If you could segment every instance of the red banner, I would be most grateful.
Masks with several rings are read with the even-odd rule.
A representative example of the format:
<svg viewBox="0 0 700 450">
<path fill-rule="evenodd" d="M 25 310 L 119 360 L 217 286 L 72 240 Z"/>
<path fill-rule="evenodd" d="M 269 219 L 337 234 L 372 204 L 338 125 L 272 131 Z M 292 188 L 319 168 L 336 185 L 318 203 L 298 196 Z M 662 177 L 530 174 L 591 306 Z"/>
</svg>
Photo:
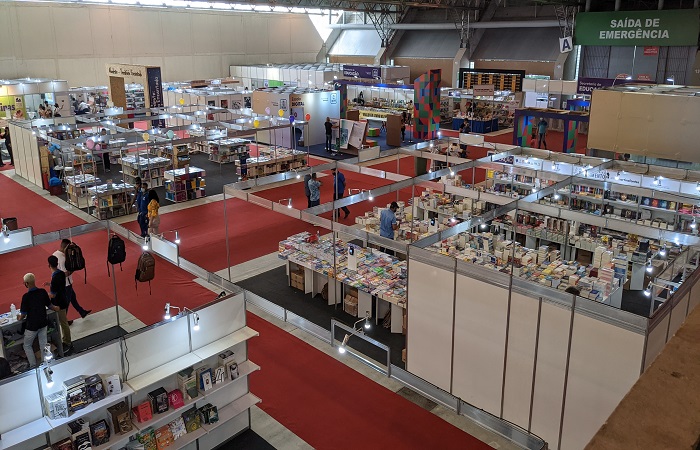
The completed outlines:
<svg viewBox="0 0 700 450">
<path fill-rule="evenodd" d="M 657 46 L 645 46 L 643 52 L 644 56 L 658 56 L 659 52 L 659 47 Z"/>
</svg>

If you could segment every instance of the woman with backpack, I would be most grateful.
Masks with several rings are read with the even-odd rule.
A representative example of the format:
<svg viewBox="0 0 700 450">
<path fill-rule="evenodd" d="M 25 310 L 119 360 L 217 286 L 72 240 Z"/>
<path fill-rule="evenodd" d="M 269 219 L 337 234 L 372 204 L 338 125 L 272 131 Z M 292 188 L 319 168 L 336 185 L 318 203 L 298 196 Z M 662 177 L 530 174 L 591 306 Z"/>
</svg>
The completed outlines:
<svg viewBox="0 0 700 450">
<path fill-rule="evenodd" d="M 154 189 L 151 189 L 148 193 L 148 204 L 147 208 L 148 226 L 148 235 L 158 235 L 159 231 L 160 217 L 158 212 L 159 208 L 159 199 L 158 195 Z"/>
</svg>

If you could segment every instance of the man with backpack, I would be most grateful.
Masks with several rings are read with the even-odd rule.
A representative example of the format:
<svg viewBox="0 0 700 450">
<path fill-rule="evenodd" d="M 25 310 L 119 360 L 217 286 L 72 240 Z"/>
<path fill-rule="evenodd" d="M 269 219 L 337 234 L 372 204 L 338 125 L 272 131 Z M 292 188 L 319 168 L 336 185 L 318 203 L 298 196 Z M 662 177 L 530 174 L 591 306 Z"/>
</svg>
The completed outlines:
<svg viewBox="0 0 700 450">
<path fill-rule="evenodd" d="M 53 253 L 53 256 L 56 256 L 58 260 L 58 268 L 66 274 L 66 280 L 65 284 L 66 288 L 66 298 L 69 303 L 72 304 L 81 317 L 84 318 L 91 313 L 91 310 L 85 310 L 78 302 L 73 286 L 73 280 L 71 271 L 66 270 L 66 255 L 65 253 L 67 248 L 72 242 L 68 239 L 62 239 L 59 250 Z M 70 326 L 73 322 L 72 320 L 67 322 Z M 66 314 L 68 310 L 66 307 Z"/>
<path fill-rule="evenodd" d="M 52 255 L 48 257 L 48 264 L 51 271 L 51 281 L 44 284 L 50 288 L 48 294 L 52 304 L 60 308 L 58 312 L 59 323 L 61 330 L 64 355 L 69 353 L 73 350 L 70 329 L 67 318 L 67 312 L 69 304 L 66 294 L 66 274 L 58 268 L 58 258 Z"/>
</svg>

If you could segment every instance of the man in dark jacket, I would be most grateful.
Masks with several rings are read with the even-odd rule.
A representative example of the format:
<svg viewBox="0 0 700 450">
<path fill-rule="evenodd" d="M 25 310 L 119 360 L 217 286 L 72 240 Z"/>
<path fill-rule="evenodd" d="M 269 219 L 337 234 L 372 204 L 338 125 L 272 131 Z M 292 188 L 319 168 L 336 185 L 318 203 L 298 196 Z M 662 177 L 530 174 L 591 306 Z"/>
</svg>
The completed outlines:
<svg viewBox="0 0 700 450">
<path fill-rule="evenodd" d="M 141 188 L 137 193 L 135 202 L 136 204 L 138 214 L 137 217 L 137 221 L 140 227 L 141 237 L 146 237 L 148 234 L 148 220 L 147 216 L 148 206 L 148 183 L 142 183 Z"/>
<path fill-rule="evenodd" d="M 311 208 L 311 204 L 310 195 L 311 195 L 308 183 L 311 178 L 311 174 L 306 174 L 304 177 L 304 185 L 305 195 L 307 199 L 307 208 Z"/>
<path fill-rule="evenodd" d="M 346 186 L 346 181 L 344 175 L 339 171 L 334 168 L 332 172 L 334 179 L 334 194 L 333 199 L 336 200 L 342 199 L 344 197 L 344 193 Z M 341 208 L 345 214 L 343 218 L 345 219 L 349 216 L 350 212 L 346 205 Z M 338 211 L 338 217 L 340 217 L 340 208 Z"/>
</svg>

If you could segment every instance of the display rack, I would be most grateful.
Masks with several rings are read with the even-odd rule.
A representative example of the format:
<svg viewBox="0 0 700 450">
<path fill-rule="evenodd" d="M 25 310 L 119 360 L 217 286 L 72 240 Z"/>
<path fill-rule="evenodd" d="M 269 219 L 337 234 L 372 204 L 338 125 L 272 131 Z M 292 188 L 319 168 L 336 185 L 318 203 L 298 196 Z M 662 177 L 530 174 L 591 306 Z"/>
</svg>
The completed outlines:
<svg viewBox="0 0 700 450">
<path fill-rule="evenodd" d="M 232 163 L 239 160 L 238 155 L 242 153 L 244 154 L 248 154 L 250 150 L 250 141 L 245 139 L 237 138 L 226 138 L 228 139 L 213 140 L 209 141 L 209 160 L 215 162 L 222 164 L 228 163 Z"/>
<path fill-rule="evenodd" d="M 154 147 L 150 150 L 158 156 L 171 159 L 173 168 L 182 168 L 190 163 L 190 152 L 188 144 L 175 144 L 177 145 L 168 144 L 161 146 Z"/>
<path fill-rule="evenodd" d="M 17 321 L 16 318 L 11 318 L 9 312 L 0 314 L 0 331 L 2 335 L 0 339 L 2 346 L 0 349 L 0 355 L 9 361 L 14 372 L 17 368 L 12 366 L 17 360 L 12 356 L 18 354 L 23 359 L 25 355 L 23 345 L 23 331 L 24 321 Z M 62 342 L 57 313 L 49 309 L 47 312 L 49 323 L 47 334 L 48 342 L 56 346 L 59 355 L 63 356 Z M 19 313 L 19 304 L 17 304 L 17 309 Z"/>
<path fill-rule="evenodd" d="M 91 174 L 96 174 L 96 164 L 93 155 L 88 151 L 78 147 L 73 147 L 72 165 L 69 167 L 72 167 L 72 175 Z"/>
<path fill-rule="evenodd" d="M 94 209 L 92 215 L 102 220 L 131 214 L 134 200 L 132 197 L 135 189 L 134 185 L 126 183 L 115 183 L 111 184 L 103 184 L 96 186 L 88 187 L 87 191 L 91 198 L 91 205 Z"/>
<path fill-rule="evenodd" d="M 267 149 L 261 148 L 258 157 L 247 157 L 244 165 L 240 160 L 236 160 L 236 171 L 239 176 L 257 177 L 304 168 L 306 165 L 306 152 L 280 147 L 271 146 Z"/>
<path fill-rule="evenodd" d="M 145 151 L 141 151 L 135 154 L 121 157 L 121 161 L 125 182 L 135 185 L 136 177 L 140 177 L 143 183 L 148 183 L 150 188 L 156 188 L 164 185 L 164 172 L 170 168 L 173 162 L 170 159 L 152 155 Z"/>
<path fill-rule="evenodd" d="M 166 199 L 175 202 L 182 202 L 195 199 L 200 198 L 205 196 L 205 178 L 206 174 L 205 170 L 191 166 L 185 166 L 185 168 L 169 170 L 164 172 L 165 184 L 166 191 L 165 195 Z"/>
<path fill-rule="evenodd" d="M 69 203 L 79 208 L 88 208 L 91 204 L 87 188 L 101 183 L 100 179 L 90 174 L 84 174 L 82 175 L 76 175 L 66 176 L 64 179 L 66 186 L 67 194 Z"/>
<path fill-rule="evenodd" d="M 140 109 L 145 108 L 145 97 L 144 88 L 142 85 L 134 84 L 127 85 L 125 90 L 126 98 L 126 103 L 127 109 Z"/>
</svg>

